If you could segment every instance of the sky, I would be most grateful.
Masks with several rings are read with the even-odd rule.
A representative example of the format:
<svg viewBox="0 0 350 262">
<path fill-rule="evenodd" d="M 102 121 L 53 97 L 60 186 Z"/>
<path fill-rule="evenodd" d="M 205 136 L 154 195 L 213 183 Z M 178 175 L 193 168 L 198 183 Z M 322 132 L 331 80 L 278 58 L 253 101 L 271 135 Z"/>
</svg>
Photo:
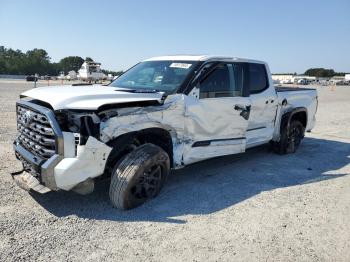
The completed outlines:
<svg viewBox="0 0 350 262">
<path fill-rule="evenodd" d="M 295 0 L 291 1 L 271 0 L 192 0 L 162 0 L 86 1 L 62 0 L 58 1 L 40 0 L 0 0 L 0 45 L 24 51 L 35 48 L 42 48 L 47 51 L 53 62 L 58 62 L 61 58 L 72 55 L 91 57 L 96 61 L 102 63 L 102 68 L 115 71 L 123 70 L 144 59 L 154 56 L 180 54 L 200 54 L 223 55 L 261 60 L 268 62 L 273 73 L 293 72 L 302 73 L 307 69 L 313 67 L 331 68 L 340 72 L 350 72 L 350 0 L 317 1 L 311 0 Z"/>
</svg>

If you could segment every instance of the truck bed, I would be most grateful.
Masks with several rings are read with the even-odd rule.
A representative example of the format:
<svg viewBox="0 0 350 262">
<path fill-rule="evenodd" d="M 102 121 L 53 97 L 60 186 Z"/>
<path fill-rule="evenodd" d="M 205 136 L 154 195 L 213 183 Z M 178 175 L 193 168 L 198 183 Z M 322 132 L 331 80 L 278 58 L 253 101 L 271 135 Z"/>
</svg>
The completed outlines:
<svg viewBox="0 0 350 262">
<path fill-rule="evenodd" d="M 280 112 L 282 116 L 284 113 L 296 108 L 307 108 L 307 118 L 308 116 L 307 122 L 306 131 L 310 131 L 313 127 L 315 123 L 315 115 L 317 107 L 317 90 L 312 88 L 287 87 L 283 86 L 276 86 L 275 89 L 277 92 L 278 101 L 281 106 L 281 110 Z"/>
<path fill-rule="evenodd" d="M 275 86 L 275 90 L 278 92 L 296 91 L 306 91 L 315 90 L 317 89 L 311 88 L 297 87 L 281 86 Z"/>
</svg>

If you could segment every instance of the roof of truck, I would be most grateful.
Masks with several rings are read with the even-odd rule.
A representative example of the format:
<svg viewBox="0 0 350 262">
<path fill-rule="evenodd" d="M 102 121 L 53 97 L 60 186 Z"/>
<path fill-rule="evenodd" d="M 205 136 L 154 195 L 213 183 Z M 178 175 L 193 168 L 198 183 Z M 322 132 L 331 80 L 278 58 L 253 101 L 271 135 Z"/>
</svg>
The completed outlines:
<svg viewBox="0 0 350 262">
<path fill-rule="evenodd" d="M 167 60 L 174 61 L 198 61 L 219 60 L 223 60 L 227 61 L 227 60 L 239 62 L 247 62 L 264 63 L 265 65 L 265 62 L 261 61 L 248 59 L 244 58 L 240 58 L 228 56 L 214 55 L 173 55 L 169 56 L 161 56 L 150 58 L 143 61 L 163 61 Z"/>
</svg>

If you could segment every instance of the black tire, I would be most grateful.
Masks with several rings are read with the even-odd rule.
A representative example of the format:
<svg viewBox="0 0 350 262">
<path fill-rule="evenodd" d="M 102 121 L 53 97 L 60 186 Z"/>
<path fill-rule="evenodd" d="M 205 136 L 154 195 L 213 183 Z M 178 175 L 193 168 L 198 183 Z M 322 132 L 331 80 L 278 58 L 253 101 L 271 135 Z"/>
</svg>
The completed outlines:
<svg viewBox="0 0 350 262">
<path fill-rule="evenodd" d="M 286 154 L 295 153 L 299 146 L 304 136 L 305 130 L 304 126 L 303 125 L 300 121 L 296 120 L 292 120 L 289 125 L 289 126 L 285 123 L 282 122 L 281 135 L 280 140 L 279 142 L 275 142 L 273 143 L 274 151 L 279 154 Z"/>
<path fill-rule="evenodd" d="M 145 202 L 157 196 L 161 190 L 168 176 L 170 169 L 170 162 L 168 154 L 161 148 L 152 144 L 144 144 L 128 154 L 115 166 L 112 173 L 109 195 L 113 206 L 120 209 L 130 209 L 141 205 Z"/>
</svg>

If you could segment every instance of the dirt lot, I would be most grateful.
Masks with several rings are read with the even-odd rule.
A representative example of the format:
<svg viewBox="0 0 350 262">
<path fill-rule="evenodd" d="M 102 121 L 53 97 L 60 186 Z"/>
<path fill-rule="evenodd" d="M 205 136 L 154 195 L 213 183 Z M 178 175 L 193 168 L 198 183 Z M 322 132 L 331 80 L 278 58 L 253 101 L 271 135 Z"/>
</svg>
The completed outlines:
<svg viewBox="0 0 350 262">
<path fill-rule="evenodd" d="M 266 147 L 254 149 L 243 155 L 224 157 L 200 163 L 173 173 L 160 196 L 156 199 L 137 209 L 125 212 L 111 208 L 108 198 L 108 183 L 100 184 L 95 192 L 87 197 L 68 192 L 49 193 L 45 195 L 31 194 L 16 187 L 9 173 L 21 169 L 13 154 L 12 143 L 16 133 L 15 114 L 15 101 L 21 92 L 29 88 L 34 84 L 17 81 L 0 81 L 0 261 L 49 261 L 153 261 L 350 261 L 350 87 L 337 87 L 332 91 L 330 87 L 318 88 L 320 101 L 317 116 L 317 127 L 304 140 L 299 151 L 295 155 L 279 156 L 267 151 Z"/>
</svg>

